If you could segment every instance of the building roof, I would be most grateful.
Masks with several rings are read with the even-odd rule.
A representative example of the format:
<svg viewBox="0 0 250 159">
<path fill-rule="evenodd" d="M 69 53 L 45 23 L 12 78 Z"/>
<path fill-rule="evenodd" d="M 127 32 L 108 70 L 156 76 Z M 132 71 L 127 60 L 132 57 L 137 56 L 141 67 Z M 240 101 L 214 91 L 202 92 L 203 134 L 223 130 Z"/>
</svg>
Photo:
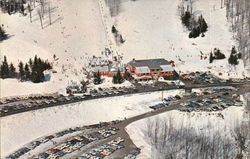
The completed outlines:
<svg viewBox="0 0 250 159">
<path fill-rule="evenodd" d="M 99 72 L 97 71 L 102 72 L 109 72 L 109 67 L 107 66 L 94 66 L 96 67 L 92 67 L 94 73 L 95 72 Z"/>
<path fill-rule="evenodd" d="M 168 61 L 164 59 L 148 59 L 144 60 L 133 60 L 128 63 L 130 65 L 136 67 L 149 67 L 151 69 L 161 69 L 161 65 L 169 65 Z"/>
<path fill-rule="evenodd" d="M 162 68 L 162 72 L 170 72 L 174 71 L 173 67 L 170 65 L 161 65 L 160 67 Z"/>
<path fill-rule="evenodd" d="M 144 73 L 150 73 L 150 69 L 147 67 L 136 67 L 136 71 L 135 69 L 136 73 L 141 73 L 139 74 Z"/>
</svg>

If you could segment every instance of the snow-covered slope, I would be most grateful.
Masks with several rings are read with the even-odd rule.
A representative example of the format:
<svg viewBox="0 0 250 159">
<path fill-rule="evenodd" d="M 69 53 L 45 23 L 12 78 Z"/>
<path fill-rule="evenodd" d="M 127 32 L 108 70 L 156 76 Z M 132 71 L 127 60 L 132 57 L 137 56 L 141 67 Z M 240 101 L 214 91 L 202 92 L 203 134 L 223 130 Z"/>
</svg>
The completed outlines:
<svg viewBox="0 0 250 159">
<path fill-rule="evenodd" d="M 235 44 L 233 36 L 229 30 L 229 24 L 226 19 L 225 12 L 225 8 L 220 9 L 220 0 L 199 0 L 194 3 L 194 12 L 197 16 L 202 14 L 208 24 L 208 32 L 206 32 L 204 38 L 188 39 L 188 33 L 182 25 L 178 11 L 178 7 L 181 2 L 180 0 L 138 0 L 134 1 L 128 0 L 121 0 L 119 15 L 110 18 L 105 0 L 92 1 L 94 0 L 76 0 L 72 1 L 62 0 L 51 1 L 52 9 L 52 25 L 49 25 L 48 14 L 44 19 L 44 29 L 41 29 L 39 18 L 36 11 L 39 6 L 32 12 L 33 16 L 33 22 L 29 23 L 29 16 L 24 17 L 17 14 L 9 16 L 8 14 L 1 14 L 1 21 L 10 37 L 8 40 L 1 42 L 1 57 L 7 55 L 8 61 L 13 62 L 16 66 L 19 60 L 26 62 L 36 54 L 43 59 L 47 59 L 53 62 L 53 68 L 58 72 L 52 74 L 51 80 L 45 84 L 34 84 L 34 88 L 29 82 L 20 84 L 18 92 L 33 93 L 47 93 L 43 86 L 50 87 L 51 92 L 64 92 L 66 86 L 74 82 L 79 83 L 81 79 L 86 78 L 82 69 L 93 55 L 99 56 L 101 52 L 106 48 L 111 48 L 114 52 L 118 51 L 119 54 L 124 56 L 124 63 L 134 58 L 138 59 L 153 58 L 164 58 L 175 61 L 177 70 L 184 72 L 191 71 L 210 71 L 216 74 L 223 73 L 222 77 L 226 78 L 231 77 L 242 77 L 244 71 L 242 60 L 237 67 L 232 67 L 228 65 L 227 59 L 213 62 L 211 65 L 208 60 L 200 60 L 200 52 L 207 56 L 214 47 L 218 48 L 229 57 L 231 47 Z M 115 25 L 119 32 L 123 37 L 125 41 L 122 45 L 116 46 L 111 31 L 111 25 Z M 20 93 L 7 93 L 9 87 L 5 86 L 1 88 L 1 96 L 17 95 Z M 14 82 L 15 85 L 19 85 L 18 81 L 8 80 L 0 81 L 1 84 L 9 85 Z M 57 60 L 52 59 L 55 53 Z"/>
<path fill-rule="evenodd" d="M 1 24 L 4 24 L 4 28 L 11 37 L 7 40 L 1 42 L 1 59 L 6 54 L 8 62 L 14 62 L 16 67 L 19 61 L 28 62 L 29 58 L 33 58 L 37 55 L 43 59 L 47 59 L 53 63 L 53 68 L 58 72 L 52 75 L 51 82 L 46 82 L 46 84 L 34 84 L 34 88 L 29 82 L 20 83 L 18 92 L 34 93 L 46 93 L 44 86 L 54 89 L 54 92 L 61 91 L 65 91 L 66 85 L 74 81 L 79 82 L 80 79 L 84 78 L 82 69 L 89 60 L 87 59 L 93 55 L 98 55 L 106 46 L 106 37 L 102 21 L 100 17 L 99 5 L 96 1 L 88 0 L 75 0 L 74 2 L 65 0 L 57 0 L 55 1 L 51 1 L 52 11 L 52 25 L 49 25 L 49 21 L 48 17 L 44 17 L 44 29 L 41 29 L 40 22 L 36 11 L 39 7 L 32 11 L 33 17 L 32 16 L 33 22 L 29 23 L 29 16 L 24 17 L 17 14 L 11 15 L 1 13 Z M 15 94 L 8 93 L 9 86 L 13 85 L 18 85 L 18 81 L 8 80 L 1 81 L 1 85 L 6 85 L 1 88 L 1 96 L 6 96 L 5 93 L 9 95 L 16 95 L 19 93 L 13 93 Z M 55 53 L 57 61 L 54 61 L 53 57 Z M 29 92 L 28 88 L 33 89 L 33 90 Z"/>
<path fill-rule="evenodd" d="M 200 60 L 201 52 L 209 57 L 209 53 L 215 48 L 219 48 L 226 56 L 228 59 L 232 45 L 235 45 L 232 34 L 229 30 L 230 23 L 227 22 L 225 8 L 220 8 L 221 0 L 199 0 L 194 2 L 193 11 L 196 16 L 203 15 L 208 24 L 208 32 L 206 32 L 204 38 L 188 39 L 188 33 L 181 23 L 178 7 L 181 2 L 178 0 L 174 1 L 170 0 L 139 0 L 137 1 L 124 1 L 121 5 L 122 8 L 120 14 L 114 18 L 114 22 L 126 41 L 121 47 L 121 49 L 125 54 L 125 59 L 130 60 L 134 57 L 138 59 L 143 58 L 152 58 L 163 57 L 169 60 L 174 60 L 177 64 L 177 69 L 186 72 L 186 71 L 201 70 L 209 70 L 217 75 L 219 71 L 223 73 L 224 77 L 228 76 L 227 72 L 232 72 L 231 77 L 241 77 L 243 69 L 242 60 L 236 71 L 228 65 L 227 59 L 214 62 L 213 64 L 209 64 L 209 60 Z M 209 66 L 212 66 L 212 69 L 208 69 Z"/>
</svg>

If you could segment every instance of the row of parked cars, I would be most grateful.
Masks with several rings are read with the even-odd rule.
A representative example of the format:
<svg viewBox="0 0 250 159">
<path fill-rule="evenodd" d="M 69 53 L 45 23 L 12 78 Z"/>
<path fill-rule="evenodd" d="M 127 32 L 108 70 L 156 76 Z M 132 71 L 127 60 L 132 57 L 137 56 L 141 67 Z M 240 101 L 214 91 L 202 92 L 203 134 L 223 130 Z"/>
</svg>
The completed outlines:
<svg viewBox="0 0 250 159">
<path fill-rule="evenodd" d="M 135 159 L 137 158 L 135 157 L 141 153 L 141 149 L 139 148 L 135 148 L 129 152 L 129 154 L 123 159 Z"/>
<path fill-rule="evenodd" d="M 103 88 L 93 89 L 89 91 L 88 95 L 93 96 L 91 97 L 100 96 L 109 96 L 121 94 L 135 93 L 139 91 L 136 88 L 132 87 L 122 87 L 118 89 L 119 88 L 113 87 L 111 88 Z M 86 92 L 85 95 L 87 94 Z"/>
<path fill-rule="evenodd" d="M 34 95 L 26 96 L 12 97 L 4 98 L 0 99 L 0 105 L 5 104 L 16 102 L 28 100 L 35 100 L 48 99 L 46 100 L 54 99 L 58 97 L 59 96 L 55 94 L 51 94 L 49 95 Z"/>
<path fill-rule="evenodd" d="M 200 92 L 186 93 L 182 95 L 169 96 L 169 97 L 163 99 L 162 103 L 159 103 L 152 106 L 150 106 L 150 108 L 156 110 L 162 108 L 163 108 L 170 105 L 170 104 L 174 104 L 174 103 L 179 101 L 181 99 L 189 99 L 199 97 L 206 95 L 212 94 L 215 93 L 219 93 L 223 92 L 224 97 L 225 96 L 229 95 L 231 91 L 235 90 L 235 88 L 231 87 L 212 87 L 204 89 Z M 192 101 L 188 103 L 191 105 L 195 105 L 194 104 L 192 104 L 196 102 Z"/>
<path fill-rule="evenodd" d="M 180 95 L 170 96 L 166 98 L 163 99 L 162 103 L 156 104 L 152 106 L 150 106 L 150 108 L 155 110 L 169 106 L 170 104 L 174 104 L 174 103 L 179 101 L 181 99 L 186 98 L 184 99 L 194 98 L 198 96 L 198 95 L 201 96 L 200 94 L 194 93 L 186 93 L 188 94 Z"/>
<path fill-rule="evenodd" d="M 66 135 L 79 131 L 81 131 L 83 132 L 88 129 L 98 129 L 103 128 L 110 125 L 114 125 L 121 122 L 120 120 L 115 120 L 115 121 L 99 123 L 100 124 L 87 125 L 71 128 L 58 132 L 57 133 L 42 137 L 35 140 L 25 145 L 24 146 L 13 153 L 6 157 L 6 159 L 14 159 L 18 158 L 34 149 L 42 144 L 44 144 L 50 141 L 53 142 L 54 142 L 54 139 L 65 136 Z M 106 136 L 107 136 L 107 134 L 103 134 Z M 115 129 L 111 130 L 114 131 L 114 130 Z"/>
<path fill-rule="evenodd" d="M 87 152 L 83 154 L 79 157 L 77 158 L 80 159 L 101 159 L 107 156 L 109 156 L 117 150 L 123 148 L 124 146 L 124 145 L 120 143 L 125 142 L 123 141 L 125 140 L 120 137 L 117 138 L 111 141 L 106 144 L 100 146 L 94 149 L 89 152 Z"/>
<path fill-rule="evenodd" d="M 88 99 L 101 97 L 112 96 L 122 94 L 136 93 L 138 90 L 132 87 L 130 88 L 125 87 L 120 89 L 114 87 L 112 88 L 103 89 L 101 88 L 97 89 L 93 89 L 87 93 L 75 96 L 72 95 L 68 96 L 59 95 L 33 96 L 22 98 L 17 97 L 1 100 L 0 107 L 0 116 L 13 112 L 17 112 L 23 110 L 27 110 L 33 108 L 42 108 L 47 106 L 67 103 L 69 102 L 80 101 Z"/>
<path fill-rule="evenodd" d="M 226 80 L 222 79 L 220 79 L 216 77 L 210 73 L 206 72 L 191 72 L 193 73 L 186 74 L 182 74 L 181 76 L 184 80 L 188 80 L 192 82 L 194 84 L 216 84 L 228 82 Z"/>
<path fill-rule="evenodd" d="M 33 158 L 38 159 L 49 159 L 60 158 L 77 150 L 88 144 L 98 140 L 104 139 L 116 134 L 117 128 L 111 127 L 111 128 L 99 130 L 100 131 L 95 131 L 88 134 L 78 135 L 62 143 L 39 154 L 35 157 Z"/>
<path fill-rule="evenodd" d="M 193 101 L 181 103 L 180 105 L 184 107 L 179 110 L 189 112 L 192 111 L 215 111 L 222 110 L 230 106 L 242 106 L 243 104 L 243 102 L 238 99 L 234 99 L 233 97 L 229 97 L 221 96 L 217 95 L 219 96 L 215 96 L 208 98 L 200 99 Z"/>
<path fill-rule="evenodd" d="M 4 115 L 6 113 L 12 112 L 16 112 L 18 111 L 36 107 L 42 107 L 42 106 L 50 104 L 60 102 L 57 100 L 63 96 L 57 95 L 37 95 L 35 96 L 17 97 L 13 97 L 9 98 L 1 99 L 0 104 L 0 115 Z"/>
</svg>

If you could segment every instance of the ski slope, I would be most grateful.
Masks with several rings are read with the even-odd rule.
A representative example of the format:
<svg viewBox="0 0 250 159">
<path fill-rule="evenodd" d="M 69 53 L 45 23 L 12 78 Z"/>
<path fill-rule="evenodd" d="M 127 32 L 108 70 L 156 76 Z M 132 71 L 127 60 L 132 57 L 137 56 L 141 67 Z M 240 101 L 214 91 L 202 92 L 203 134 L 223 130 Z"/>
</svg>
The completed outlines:
<svg viewBox="0 0 250 159">
<path fill-rule="evenodd" d="M 174 60 L 177 64 L 176 69 L 183 72 L 198 71 L 210 71 L 218 75 L 219 72 L 223 73 L 223 78 L 234 77 L 242 77 L 243 69 L 243 63 L 241 60 L 239 65 L 235 68 L 228 65 L 227 59 L 218 61 L 216 61 L 210 65 L 208 60 L 200 60 L 201 52 L 208 57 L 209 53 L 215 48 L 219 48 L 228 58 L 231 51 L 232 45 L 236 45 L 233 35 L 230 31 L 230 23 L 227 22 L 225 8 L 220 8 L 221 0 L 199 0 L 194 2 L 193 11 L 195 16 L 203 15 L 208 24 L 208 30 L 205 34 L 204 38 L 189 39 L 187 29 L 182 26 L 178 9 L 180 2 L 179 0 L 171 1 L 173 0 L 139 0 L 137 1 L 125 1 L 121 4 L 122 9 L 119 15 L 114 18 L 114 22 L 118 29 L 122 34 L 126 41 L 121 47 L 122 52 L 124 52 L 126 61 L 130 61 L 134 56 L 136 59 L 147 58 L 155 58 L 162 57 L 170 60 Z M 212 67 L 212 69 L 208 69 L 207 67 Z"/>
</svg>

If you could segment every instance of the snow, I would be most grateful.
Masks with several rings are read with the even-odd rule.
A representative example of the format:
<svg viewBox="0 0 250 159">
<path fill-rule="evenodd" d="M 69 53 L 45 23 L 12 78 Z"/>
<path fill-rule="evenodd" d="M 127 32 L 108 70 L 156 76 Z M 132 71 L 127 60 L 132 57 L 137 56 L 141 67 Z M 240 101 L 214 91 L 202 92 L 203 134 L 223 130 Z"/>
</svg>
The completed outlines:
<svg viewBox="0 0 250 159">
<path fill-rule="evenodd" d="M 173 85 L 173 84 L 182 86 L 186 85 L 180 80 L 166 80 L 162 77 L 161 76 L 158 80 L 158 81 L 167 83 L 168 84 Z"/>
<path fill-rule="evenodd" d="M 92 55 L 100 54 L 106 46 L 106 37 L 100 15 L 98 3 L 96 1 L 88 0 L 78 0 L 73 3 L 71 1 L 59 0 L 51 1 L 51 5 L 53 9 L 52 18 L 52 26 L 48 25 L 48 19 L 46 16 L 44 22 L 45 28 L 41 29 L 39 20 L 35 9 L 32 13 L 33 15 L 33 22 L 29 23 L 29 16 L 24 17 L 17 14 L 9 16 L 8 14 L 1 14 L 1 24 L 3 24 L 6 31 L 10 36 L 10 38 L 1 42 L 1 61 L 6 54 L 8 62 L 13 62 L 16 67 L 17 67 L 19 61 L 28 62 L 29 58 L 34 58 L 35 54 L 43 59 L 47 59 L 53 63 L 53 69 L 58 73 L 51 74 L 52 78 L 49 82 L 38 84 L 32 84 L 29 82 L 20 83 L 15 80 L 9 79 L 1 80 L 1 96 L 11 96 L 23 94 L 42 93 L 46 93 L 46 89 L 52 90 L 54 92 L 60 92 L 73 82 L 79 82 L 85 77 L 82 70 Z M 13 84 L 16 86 L 16 91 L 7 89 Z M 56 56 L 56 60 L 53 60 L 54 53 Z M 29 89 L 23 89 L 25 88 L 31 88 Z"/>
<path fill-rule="evenodd" d="M 103 76 L 102 79 L 102 83 L 97 85 L 96 85 L 93 83 L 92 82 L 89 86 L 90 89 L 107 88 L 113 88 L 111 87 L 119 88 L 123 87 L 130 88 L 135 86 L 130 82 L 126 80 L 123 83 L 119 84 L 115 84 L 111 81 L 113 81 L 113 78 L 111 77 Z"/>
<path fill-rule="evenodd" d="M 152 152 L 154 148 L 150 145 L 150 141 L 147 137 L 147 123 L 150 121 L 155 121 L 157 120 L 164 121 L 164 123 L 168 123 L 171 121 L 175 128 L 179 128 L 183 125 L 183 128 L 188 128 L 192 129 L 198 133 L 204 132 L 205 135 L 212 136 L 212 134 L 219 133 L 226 137 L 232 137 L 231 131 L 239 122 L 244 120 L 244 107 L 230 107 L 222 111 L 216 112 L 193 112 L 189 113 L 176 110 L 168 112 L 155 116 L 145 119 L 140 120 L 131 124 L 126 127 L 126 130 L 137 147 L 142 149 L 141 153 L 138 157 L 138 159 L 151 158 Z M 222 118 L 221 113 L 223 116 Z"/>
<path fill-rule="evenodd" d="M 104 0 L 93 1 L 91 0 L 77 0 L 73 2 L 64 0 L 50 1 L 53 9 L 52 16 L 52 25 L 50 25 L 47 14 L 44 20 L 45 29 L 41 29 L 39 19 L 35 9 L 32 13 L 33 15 L 33 22 L 29 23 L 29 16 L 1 14 L 1 21 L 10 37 L 8 40 L 1 42 L 1 58 L 6 55 L 9 62 L 13 62 L 16 67 L 19 61 L 25 62 L 37 55 L 43 59 L 47 59 L 53 63 L 53 68 L 57 73 L 51 74 L 51 79 L 45 84 L 18 83 L 13 80 L 7 79 L 4 83 L 15 83 L 16 87 L 16 91 L 10 91 L 5 87 L 1 88 L 1 96 L 11 96 L 25 93 L 27 94 L 44 92 L 44 84 L 49 89 L 53 88 L 53 92 L 62 92 L 69 85 L 73 83 L 80 83 L 81 79 L 86 79 L 83 69 L 93 55 L 99 55 L 105 48 L 109 48 L 115 53 L 122 55 L 125 63 L 134 58 L 141 59 L 164 58 L 168 60 L 174 60 L 176 65 L 175 70 L 184 72 L 197 71 L 210 71 L 218 75 L 222 73 L 221 77 L 223 78 L 247 76 L 241 59 L 238 66 L 233 67 L 228 64 L 227 59 L 215 61 L 210 65 L 208 59 L 204 60 L 200 59 L 201 52 L 208 57 L 208 55 L 213 48 L 219 48 L 228 59 L 232 45 L 236 45 L 232 34 L 229 29 L 230 25 L 226 19 L 225 7 L 220 10 L 220 0 L 212 0 L 208 1 L 204 0 L 195 1 L 193 9 L 196 16 L 202 14 L 209 26 L 204 38 L 188 39 L 188 33 L 181 23 L 178 11 L 178 6 L 181 1 L 163 0 L 154 0 L 132 1 L 122 0 L 120 12 L 118 16 L 112 17 L 108 14 L 108 10 Z M 125 40 L 126 43 L 116 46 L 113 34 L 111 32 L 111 28 L 114 24 Z M 56 55 L 56 60 L 52 59 L 54 54 Z M 24 91 L 23 88 L 31 88 Z"/>
<path fill-rule="evenodd" d="M 176 64 L 176 70 L 184 72 L 197 71 L 210 71 L 218 75 L 219 72 L 223 73 L 223 78 L 234 77 L 241 77 L 244 70 L 242 60 L 240 64 L 235 68 L 228 65 L 227 59 L 216 61 L 210 65 L 208 59 L 204 60 L 200 60 L 200 51 L 208 56 L 212 49 L 219 48 L 229 58 L 231 48 L 235 43 L 233 35 L 229 30 L 229 23 L 227 22 L 225 8 L 220 9 L 221 0 L 209 0 L 211 1 L 203 0 L 195 1 L 193 9 L 196 16 L 202 14 L 208 24 L 208 32 L 206 32 L 204 38 L 188 39 L 188 33 L 182 25 L 178 11 L 178 6 L 181 1 L 164 0 L 144 0 L 142 1 L 123 1 L 121 6 L 122 10 L 118 16 L 114 18 L 114 22 L 126 41 L 120 48 L 123 53 L 124 51 L 126 61 L 129 61 L 133 58 L 137 59 L 154 58 L 165 58 L 168 60 L 174 60 Z M 212 69 L 208 69 L 207 67 L 212 67 Z"/>
<path fill-rule="evenodd" d="M 93 124 L 101 122 L 127 118 L 146 112 L 150 111 L 149 106 L 159 103 L 161 100 L 162 92 L 154 92 L 152 93 L 142 93 L 138 94 L 114 97 L 105 98 L 86 101 L 54 107 L 27 112 L 4 117 L 0 118 L 1 126 L 1 157 L 5 156 L 29 142 L 34 140 L 34 139 L 60 131 L 70 127 L 87 124 Z M 182 90 L 173 90 L 169 91 L 164 91 L 164 96 L 166 97 L 172 95 L 179 94 L 185 92 Z"/>
</svg>

